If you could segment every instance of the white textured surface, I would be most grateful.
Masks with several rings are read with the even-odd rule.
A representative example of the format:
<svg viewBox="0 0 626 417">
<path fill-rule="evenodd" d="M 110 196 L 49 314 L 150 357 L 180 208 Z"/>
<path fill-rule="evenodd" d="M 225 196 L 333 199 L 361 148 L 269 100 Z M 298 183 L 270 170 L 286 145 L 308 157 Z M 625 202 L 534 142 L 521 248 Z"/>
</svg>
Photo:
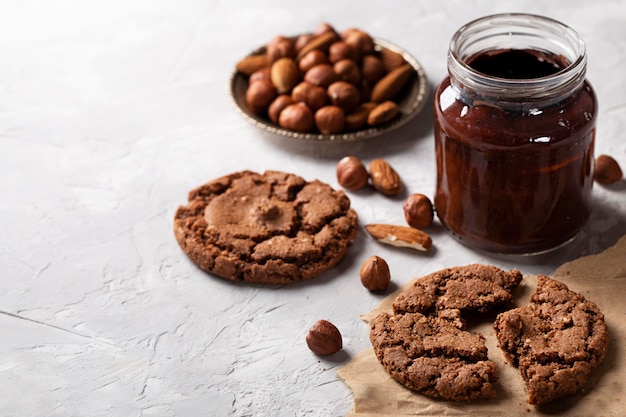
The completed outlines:
<svg viewBox="0 0 626 417">
<path fill-rule="evenodd" d="M 588 45 L 589 76 L 601 104 L 596 152 L 613 154 L 626 168 L 626 1 L 443 1 L 343 2 L 152 0 L 0 1 L 0 11 L 0 416 L 341 416 L 352 407 L 351 392 L 335 374 L 353 355 L 369 347 L 368 330 L 358 317 L 378 304 L 382 296 L 368 293 L 357 280 L 360 263 L 374 253 L 388 259 L 396 287 L 415 276 L 449 266 L 478 262 L 520 267 L 525 273 L 550 272 L 564 261 L 605 249 L 626 232 L 626 186 L 594 189 L 595 211 L 590 222 L 576 242 L 554 255 L 532 260 L 496 259 L 461 247 L 437 226 L 430 230 L 436 245 L 428 255 L 377 245 L 362 231 L 347 260 L 317 280 L 287 287 L 239 285 L 206 275 L 187 260 L 173 239 L 172 220 L 176 206 L 185 202 L 187 190 L 218 176 L 244 169 L 280 169 L 336 185 L 335 163 L 344 154 L 387 158 L 404 179 L 408 192 L 432 193 L 435 181 L 430 109 L 390 137 L 347 146 L 323 147 L 288 143 L 255 130 L 234 111 L 226 84 L 236 60 L 276 35 L 309 31 L 325 20 L 341 30 L 355 25 L 405 48 L 422 63 L 433 85 L 444 77 L 447 43 L 455 30 L 471 19 L 496 12 L 526 11 L 558 18 L 578 30 Z M 313 355 L 303 342 L 307 329 L 320 317 L 334 322 L 343 332 L 345 351 L 324 360 Z M 374 193 L 349 194 L 362 222 L 404 222 L 400 199 L 390 199 Z"/>
</svg>

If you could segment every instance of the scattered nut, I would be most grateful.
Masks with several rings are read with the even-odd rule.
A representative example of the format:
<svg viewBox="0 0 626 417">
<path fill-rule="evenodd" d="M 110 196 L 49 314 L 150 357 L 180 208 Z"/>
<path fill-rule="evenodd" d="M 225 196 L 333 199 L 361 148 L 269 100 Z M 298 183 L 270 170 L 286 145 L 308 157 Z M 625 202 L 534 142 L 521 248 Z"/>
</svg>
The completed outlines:
<svg viewBox="0 0 626 417">
<path fill-rule="evenodd" d="M 386 290 L 390 282 L 390 272 L 388 264 L 383 258 L 376 256 L 371 256 L 364 261 L 360 269 L 359 275 L 362 285 L 370 291 L 382 291 Z"/>
<path fill-rule="evenodd" d="M 343 188 L 354 191 L 364 188 L 368 183 L 369 179 L 369 175 L 364 165 L 358 157 L 354 156 L 346 156 L 339 161 L 336 168 L 337 181 Z"/>
<path fill-rule="evenodd" d="M 379 191 L 388 196 L 399 194 L 403 188 L 402 183 L 399 176 L 389 163 L 382 159 L 375 159 L 371 161 L 369 170 L 373 185 Z"/>
<path fill-rule="evenodd" d="M 330 322 L 325 320 L 318 320 L 310 329 L 306 337 L 306 341 L 307 345 L 312 352 L 318 355 L 327 356 L 334 354 L 342 349 L 342 337 L 337 327 Z"/>
<path fill-rule="evenodd" d="M 409 196 L 404 202 L 403 207 L 405 218 L 409 226 L 419 229 L 423 229 L 428 227 L 433 223 L 434 212 L 431 200 L 426 195 L 417 193 Z"/>
<path fill-rule="evenodd" d="M 432 239 L 428 234 L 420 230 L 411 227 L 386 224 L 370 224 L 365 226 L 366 231 L 374 238 L 380 242 L 386 244 L 399 247 L 405 247 L 415 249 L 421 251 L 428 251 L 432 245 Z"/>
<path fill-rule="evenodd" d="M 605 185 L 610 185 L 620 181 L 623 177 L 623 173 L 617 161 L 609 155 L 600 155 L 595 159 L 594 180 L 600 184 Z"/>
</svg>

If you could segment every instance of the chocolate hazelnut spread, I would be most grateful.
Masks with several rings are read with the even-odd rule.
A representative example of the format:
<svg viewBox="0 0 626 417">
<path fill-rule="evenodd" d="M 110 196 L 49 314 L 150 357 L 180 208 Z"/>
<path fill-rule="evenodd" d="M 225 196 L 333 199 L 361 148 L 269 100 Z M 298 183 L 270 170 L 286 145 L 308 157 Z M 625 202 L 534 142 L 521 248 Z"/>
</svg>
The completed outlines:
<svg viewBox="0 0 626 417">
<path fill-rule="evenodd" d="M 449 69 L 450 75 L 436 88 L 434 105 L 437 172 L 436 211 L 442 223 L 461 241 L 471 246 L 488 251 L 506 253 L 535 253 L 553 248 L 571 239 L 585 224 L 590 214 L 596 115 L 597 111 L 596 97 L 590 85 L 584 78 L 584 69 L 576 68 L 581 62 L 557 52 L 552 52 L 533 48 L 495 48 L 476 52 L 462 58 L 455 57 L 461 64 Z M 468 78 L 459 77 L 459 71 L 466 71 Z"/>
</svg>

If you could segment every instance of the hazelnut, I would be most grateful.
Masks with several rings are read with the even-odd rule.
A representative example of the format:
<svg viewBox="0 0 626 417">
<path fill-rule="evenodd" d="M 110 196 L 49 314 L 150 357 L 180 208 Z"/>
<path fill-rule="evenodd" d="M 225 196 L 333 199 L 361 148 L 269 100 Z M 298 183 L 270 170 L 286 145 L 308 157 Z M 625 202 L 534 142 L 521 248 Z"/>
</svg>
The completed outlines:
<svg viewBox="0 0 626 417">
<path fill-rule="evenodd" d="M 350 190 L 358 190 L 364 188 L 368 183 L 369 179 L 369 175 L 364 165 L 358 157 L 354 156 L 346 156 L 339 161 L 336 168 L 336 174 L 338 183 L 344 188 Z"/>
<path fill-rule="evenodd" d="M 326 134 L 335 134 L 344 130 L 345 126 L 345 112 L 340 107 L 333 105 L 328 105 L 317 110 L 314 116 L 316 126 L 321 133 Z"/>
<path fill-rule="evenodd" d="M 366 55 L 362 57 L 361 68 L 362 77 L 371 85 L 373 85 L 385 75 L 387 71 L 386 70 L 381 59 L 373 55 Z"/>
<path fill-rule="evenodd" d="M 409 196 L 405 201 L 403 205 L 404 214 L 408 225 L 417 229 L 421 229 L 429 227 L 433 223 L 434 212 L 431 200 L 425 195 L 416 193 Z"/>
<path fill-rule="evenodd" d="M 306 81 L 303 81 L 294 87 L 291 95 L 293 102 L 303 102 L 314 111 L 326 105 L 328 100 L 325 88 L 323 88 Z"/>
<path fill-rule="evenodd" d="M 312 130 L 314 126 L 314 118 L 313 113 L 309 107 L 304 103 L 300 102 L 298 103 L 290 104 L 283 109 L 279 116 L 278 122 L 281 127 L 299 132 L 308 132 Z"/>
<path fill-rule="evenodd" d="M 317 35 L 328 32 L 330 32 L 338 36 L 337 32 L 333 26 L 327 22 L 323 22 L 317 26 L 314 31 L 314 34 Z"/>
<path fill-rule="evenodd" d="M 361 30 L 357 29 L 353 29 L 348 32 L 343 34 L 343 38 L 345 43 L 352 47 L 356 51 L 359 56 L 364 54 L 368 54 L 374 52 L 375 48 L 375 44 L 373 40 L 369 34 Z"/>
<path fill-rule="evenodd" d="M 270 73 L 270 67 L 265 67 L 265 68 L 258 70 L 254 72 L 250 75 L 248 80 L 249 84 L 262 79 L 271 80 Z"/>
<path fill-rule="evenodd" d="M 623 178 L 623 173 L 617 161 L 609 155 L 600 155 L 595 159 L 594 180 L 600 184 L 605 185 L 610 185 L 617 182 Z"/>
<path fill-rule="evenodd" d="M 358 85 L 361 79 L 361 72 L 357 64 L 353 60 L 349 59 L 343 59 L 334 63 L 333 68 L 335 72 L 339 77 L 339 80 L 348 82 L 355 85 Z"/>
<path fill-rule="evenodd" d="M 361 282 L 364 287 L 371 291 L 382 291 L 386 290 L 390 282 L 390 272 L 388 264 L 383 258 L 376 256 L 371 256 L 364 261 L 359 272 Z"/>
<path fill-rule="evenodd" d="M 249 84 L 249 85 L 246 91 L 246 103 L 248 107 L 253 113 L 262 114 L 266 112 L 270 104 L 276 96 L 277 92 L 272 82 L 266 79 L 262 79 Z"/>
<path fill-rule="evenodd" d="M 326 88 L 330 85 L 338 80 L 338 75 L 334 72 L 333 67 L 329 64 L 318 64 L 311 68 L 305 73 L 304 80 L 316 85 Z"/>
<path fill-rule="evenodd" d="M 291 39 L 284 36 L 279 35 L 272 39 L 266 46 L 266 54 L 270 63 L 272 63 L 283 57 L 294 58 L 296 54 L 295 46 L 295 42 Z"/>
<path fill-rule="evenodd" d="M 337 41 L 330 45 L 328 53 L 328 58 L 331 63 L 335 63 L 339 61 L 344 59 L 348 59 L 354 61 L 358 60 L 358 54 L 356 50 L 345 42 L 341 41 Z"/>
<path fill-rule="evenodd" d="M 325 320 L 318 320 L 310 329 L 306 337 L 306 343 L 310 350 L 314 353 L 321 356 L 328 356 L 334 354 L 342 349 L 342 337 L 337 327 L 330 322 Z"/>
<path fill-rule="evenodd" d="M 302 73 L 306 73 L 310 69 L 316 65 L 323 64 L 328 64 L 329 62 L 327 57 L 321 50 L 312 50 L 305 54 L 298 62 L 298 67 Z"/>
<path fill-rule="evenodd" d="M 338 81 L 329 85 L 327 91 L 328 96 L 331 102 L 332 103 L 342 108 L 347 112 L 350 112 L 357 108 L 360 103 L 360 93 L 354 85 L 344 81 Z"/>
<path fill-rule="evenodd" d="M 272 122 L 278 124 L 279 116 L 283 109 L 289 105 L 293 103 L 291 96 L 286 94 L 281 94 L 275 98 L 269 106 L 268 111 L 268 116 Z"/>
</svg>

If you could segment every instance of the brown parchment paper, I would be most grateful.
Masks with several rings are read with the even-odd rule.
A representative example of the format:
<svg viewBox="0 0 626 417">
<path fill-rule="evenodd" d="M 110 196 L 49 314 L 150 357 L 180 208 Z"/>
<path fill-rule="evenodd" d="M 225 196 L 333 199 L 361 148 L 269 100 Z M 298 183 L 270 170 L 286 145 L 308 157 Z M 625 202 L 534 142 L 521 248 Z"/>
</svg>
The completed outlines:
<svg viewBox="0 0 626 417">
<path fill-rule="evenodd" d="M 498 393 L 496 399 L 462 403 L 434 400 L 405 388 L 390 377 L 379 363 L 372 349 L 364 350 L 337 372 L 354 393 L 354 405 L 347 417 L 434 416 L 491 416 L 495 417 L 538 416 L 608 417 L 626 416 L 626 235 L 616 245 L 597 255 L 587 256 L 565 264 L 558 268 L 552 276 L 597 304 L 604 314 L 610 335 L 608 355 L 603 363 L 594 373 L 582 392 L 574 396 L 537 407 L 528 404 L 525 388 L 517 369 L 505 362 L 504 357 L 497 345 L 491 320 L 469 328 L 485 336 L 490 358 L 499 365 L 499 380 L 496 387 Z M 514 294 L 516 305 L 523 305 L 529 303 L 529 297 L 536 286 L 536 276 L 526 276 Z M 383 300 L 377 308 L 361 317 L 368 323 L 381 311 L 391 311 L 391 304 L 398 294 L 412 283 L 409 282 Z"/>
</svg>

